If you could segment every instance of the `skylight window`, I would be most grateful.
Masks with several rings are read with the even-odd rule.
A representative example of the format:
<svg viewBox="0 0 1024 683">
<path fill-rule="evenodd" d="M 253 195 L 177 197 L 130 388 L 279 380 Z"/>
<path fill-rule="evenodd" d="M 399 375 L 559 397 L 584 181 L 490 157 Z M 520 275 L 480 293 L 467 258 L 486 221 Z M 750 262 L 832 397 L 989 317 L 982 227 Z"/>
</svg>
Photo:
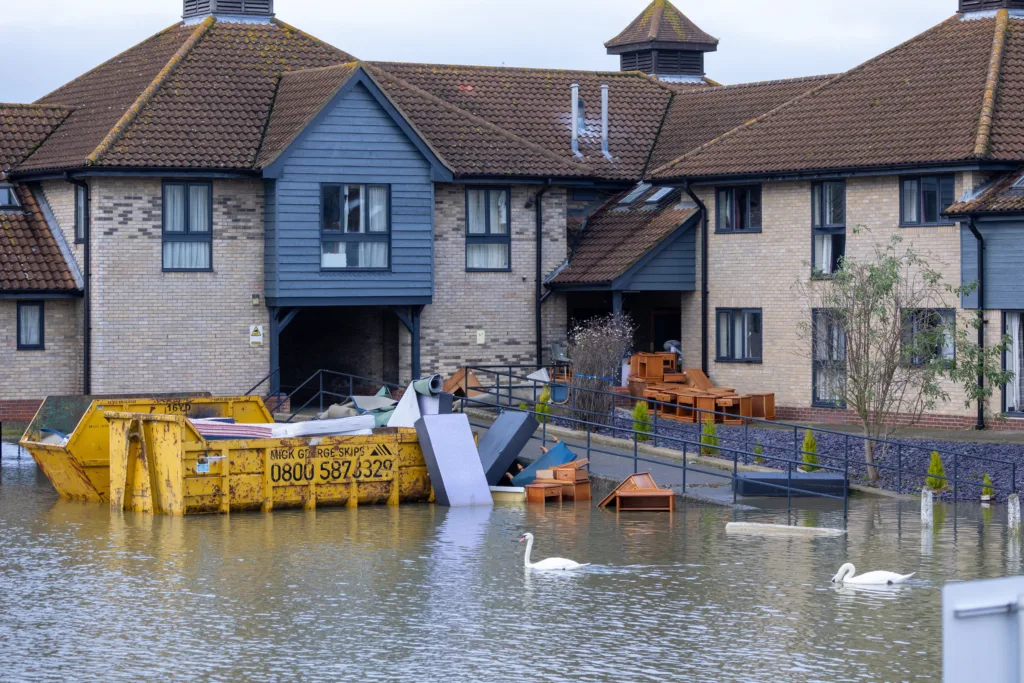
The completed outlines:
<svg viewBox="0 0 1024 683">
<path fill-rule="evenodd" d="M 657 191 L 647 198 L 646 202 L 649 204 L 655 204 L 661 201 L 668 195 L 672 192 L 674 188 L 670 187 L 665 187 L 657 190 Z"/>
<path fill-rule="evenodd" d="M 0 209 L 16 209 L 21 207 L 16 193 L 13 187 L 9 185 L 0 185 Z"/>
<path fill-rule="evenodd" d="M 636 187 L 620 201 L 620 205 L 630 204 L 635 201 L 652 187 L 650 183 L 642 183 Z"/>
<path fill-rule="evenodd" d="M 1024 175 L 1023 175 L 1015 181 L 1013 185 L 1014 189 L 1024 189 Z"/>
</svg>

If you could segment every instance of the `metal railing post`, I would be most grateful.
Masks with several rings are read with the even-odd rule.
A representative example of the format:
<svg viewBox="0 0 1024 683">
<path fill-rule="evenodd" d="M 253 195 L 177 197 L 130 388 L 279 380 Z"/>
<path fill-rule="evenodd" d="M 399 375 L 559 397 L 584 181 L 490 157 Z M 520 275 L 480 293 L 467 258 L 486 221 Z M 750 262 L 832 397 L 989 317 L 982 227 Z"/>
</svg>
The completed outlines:
<svg viewBox="0 0 1024 683">
<path fill-rule="evenodd" d="M 749 455 L 752 450 L 749 443 L 749 421 L 746 417 L 743 421 L 744 425 L 744 446 L 745 454 Z"/>
<path fill-rule="evenodd" d="M 849 463 L 848 456 L 844 462 L 844 485 L 843 492 L 844 496 L 843 500 L 844 504 L 844 520 L 848 520 L 848 507 L 849 485 L 849 474 L 848 476 Z"/>
<path fill-rule="evenodd" d="M 588 459 L 587 468 L 589 473 L 592 461 L 591 456 L 591 425 L 587 422 L 587 439 L 586 443 L 587 461 Z"/>
<path fill-rule="evenodd" d="M 319 404 L 320 408 L 319 412 L 322 414 L 324 410 L 323 403 L 324 394 L 323 379 L 323 369 L 319 373 Z M 351 382 L 351 376 L 350 379 Z"/>
<path fill-rule="evenodd" d="M 733 449 L 733 471 L 732 482 L 733 504 L 737 504 L 737 495 L 738 463 L 738 454 L 736 449 Z"/>
<path fill-rule="evenodd" d="M 902 443 L 900 443 L 897 448 L 898 477 L 898 484 L 897 493 L 903 493 L 903 477 L 902 454 Z"/>
<path fill-rule="evenodd" d="M 656 404 L 654 408 L 653 425 L 653 443 L 654 447 L 658 447 L 658 441 L 657 437 L 658 431 L 658 407 Z"/>
<path fill-rule="evenodd" d="M 953 469 L 953 478 L 954 500 L 954 505 L 956 505 L 958 500 L 958 478 L 957 474 L 958 468 L 958 453 L 954 450 L 953 457 L 954 464 Z"/>
<path fill-rule="evenodd" d="M 354 393 L 354 378 L 350 374 L 349 379 L 349 393 L 348 391 L 350 398 Z"/>
<path fill-rule="evenodd" d="M 683 464 L 683 480 L 682 485 L 683 493 L 685 493 L 687 489 L 687 446 L 685 442 L 682 444 Z"/>
<path fill-rule="evenodd" d="M 637 431 L 633 430 L 634 469 L 634 474 L 638 473 L 638 436 Z"/>
<path fill-rule="evenodd" d="M 1016 462 L 1012 463 L 1012 482 L 1011 486 L 1012 490 L 1012 493 L 1016 494 L 1017 492 Z"/>
</svg>

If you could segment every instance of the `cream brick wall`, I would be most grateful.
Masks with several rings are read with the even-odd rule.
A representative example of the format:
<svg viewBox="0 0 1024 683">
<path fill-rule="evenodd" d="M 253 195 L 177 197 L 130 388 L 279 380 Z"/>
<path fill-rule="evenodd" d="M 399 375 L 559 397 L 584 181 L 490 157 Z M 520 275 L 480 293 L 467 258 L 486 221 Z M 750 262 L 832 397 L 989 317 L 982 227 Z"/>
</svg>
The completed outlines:
<svg viewBox="0 0 1024 683">
<path fill-rule="evenodd" d="M 805 408 L 812 404 L 812 369 L 808 354 L 809 345 L 800 326 L 810 321 L 810 304 L 801 293 L 801 285 L 810 279 L 811 234 L 810 182 L 771 182 L 763 185 L 762 232 L 753 234 L 715 234 L 715 192 L 706 188 L 700 196 L 709 209 L 709 312 L 710 376 L 716 384 L 735 388 L 742 392 L 774 392 L 779 406 Z M 960 247 L 959 226 L 899 228 L 899 179 L 895 175 L 847 179 L 847 257 L 870 258 L 875 244 L 886 244 L 894 233 L 903 237 L 905 247 L 911 247 L 942 272 L 946 284 L 956 287 L 960 284 Z M 763 364 L 716 363 L 716 308 L 761 308 L 763 312 Z M 700 292 L 683 296 L 683 338 L 687 363 L 700 363 Z M 974 409 L 965 407 L 962 393 L 954 385 L 946 385 L 951 400 L 935 409 L 936 413 L 961 415 L 970 414 Z M 987 336 L 998 340 L 998 314 L 993 313 Z M 958 178 L 956 190 L 959 195 L 965 183 L 973 185 L 979 180 L 970 176 Z M 958 297 L 948 294 L 946 306 L 959 309 Z M 971 312 L 959 311 L 958 318 L 965 322 Z"/>
<path fill-rule="evenodd" d="M 0 401 L 40 399 L 50 395 L 80 394 L 82 390 L 82 347 L 79 335 L 81 299 L 51 299 L 44 302 L 44 350 L 17 350 L 17 301 L 0 299 Z"/>
<path fill-rule="evenodd" d="M 80 270 L 84 273 L 84 243 L 75 244 L 75 186 L 65 181 L 44 181 L 42 185 L 43 193 L 57 221 L 58 225 L 79 266 Z M 93 182 L 91 179 L 86 182 Z"/>
<path fill-rule="evenodd" d="M 269 345 L 249 347 L 249 324 L 260 324 L 269 332 L 268 311 L 263 301 L 263 183 L 256 180 L 217 180 L 213 182 L 213 273 L 162 273 L 161 207 L 162 185 L 160 179 L 122 179 L 100 178 L 92 180 L 93 324 L 93 391 L 97 393 L 193 391 L 233 394 L 246 391 L 269 372 Z M 250 301 L 253 293 L 261 294 L 260 305 L 254 307 Z"/>
<path fill-rule="evenodd" d="M 421 322 L 421 360 L 424 373 L 438 373 L 447 376 L 464 364 L 535 364 L 535 293 L 536 213 L 531 201 L 539 189 L 535 186 L 513 186 L 511 196 L 511 273 L 466 272 L 465 207 L 466 186 L 461 184 L 439 184 L 435 186 L 434 302 L 423 310 Z M 566 256 L 566 192 L 564 188 L 554 188 L 543 197 L 544 228 L 543 269 L 545 277 L 561 265 Z M 544 302 L 542 314 L 545 354 L 549 343 L 564 340 L 566 335 L 566 306 L 564 296 L 551 296 Z M 403 326 L 401 330 L 400 374 L 404 382 L 411 375 L 410 336 Z M 485 333 L 485 345 L 477 344 L 477 330 Z"/>
</svg>

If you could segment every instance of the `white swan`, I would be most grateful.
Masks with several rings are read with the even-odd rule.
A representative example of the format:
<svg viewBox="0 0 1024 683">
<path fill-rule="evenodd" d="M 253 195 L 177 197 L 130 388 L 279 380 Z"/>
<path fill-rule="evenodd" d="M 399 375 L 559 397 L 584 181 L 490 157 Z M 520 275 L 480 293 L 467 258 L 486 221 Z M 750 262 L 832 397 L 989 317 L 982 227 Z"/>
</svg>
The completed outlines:
<svg viewBox="0 0 1024 683">
<path fill-rule="evenodd" d="M 891 585 L 901 583 L 909 579 L 914 576 L 917 572 L 906 575 L 902 575 L 887 571 L 875 571 L 856 576 L 856 570 L 853 564 L 847 563 L 840 568 L 838 572 L 830 581 L 834 583 L 842 583 L 854 585 Z"/>
<path fill-rule="evenodd" d="M 555 570 L 573 570 L 588 566 L 589 564 L 581 564 L 571 560 L 563 558 L 549 558 L 533 564 L 530 559 L 534 541 L 534 536 L 530 533 L 524 533 L 519 540 L 520 543 L 526 540 L 527 544 L 524 560 L 524 567 L 531 569 L 544 571 Z"/>
</svg>

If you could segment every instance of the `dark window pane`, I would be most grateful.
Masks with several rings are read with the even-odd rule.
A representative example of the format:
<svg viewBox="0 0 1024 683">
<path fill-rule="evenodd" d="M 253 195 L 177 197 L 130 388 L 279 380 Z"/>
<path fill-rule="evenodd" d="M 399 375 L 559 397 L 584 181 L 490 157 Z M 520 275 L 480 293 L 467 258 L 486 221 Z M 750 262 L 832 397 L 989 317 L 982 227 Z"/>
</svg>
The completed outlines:
<svg viewBox="0 0 1024 683">
<path fill-rule="evenodd" d="M 954 202 L 954 177 L 943 177 L 939 179 L 939 211 L 940 213 L 950 207 Z"/>
<path fill-rule="evenodd" d="M 346 227 L 345 229 L 347 233 L 360 233 L 364 232 L 362 221 L 362 193 L 363 187 L 358 185 L 346 186 Z"/>
<path fill-rule="evenodd" d="M 832 235 L 832 272 L 834 272 L 841 268 L 843 259 L 845 258 L 845 251 L 846 235 Z"/>
<path fill-rule="evenodd" d="M 206 233 L 210 231 L 210 185 L 189 185 L 189 211 L 188 232 L 193 233 Z"/>
<path fill-rule="evenodd" d="M 755 312 L 748 312 L 744 314 L 745 320 L 746 341 L 745 354 L 746 359 L 761 359 L 762 342 L 761 313 Z"/>
<path fill-rule="evenodd" d="M 834 227 L 845 225 L 845 188 L 843 183 L 836 183 L 834 182 L 825 184 L 825 213 L 827 224 Z"/>
<path fill-rule="evenodd" d="M 822 187 L 819 183 L 812 186 L 812 226 L 816 228 L 822 227 Z"/>
<path fill-rule="evenodd" d="M 926 177 L 921 179 L 922 215 L 922 221 L 926 223 L 933 223 L 938 221 L 939 186 L 938 179 L 933 177 Z"/>
<path fill-rule="evenodd" d="M 42 324 L 43 308 L 42 304 L 23 304 L 18 307 L 19 323 L 18 347 L 39 347 L 43 346 L 42 333 Z"/>
<path fill-rule="evenodd" d="M 166 185 L 164 196 L 164 231 L 172 233 L 184 233 L 186 229 L 186 185 Z"/>
<path fill-rule="evenodd" d="M 325 186 L 323 190 L 322 208 L 323 214 L 322 218 L 324 230 L 335 231 L 341 230 L 341 188 L 337 186 Z"/>
<path fill-rule="evenodd" d="M 920 220 L 919 208 L 920 204 L 919 191 L 919 182 L 915 179 L 908 179 L 903 182 L 903 190 L 901 195 L 901 199 L 903 203 L 902 212 L 903 222 L 907 224 L 917 224 Z"/>
<path fill-rule="evenodd" d="M 718 230 L 733 230 L 733 192 L 730 190 L 719 190 L 717 197 L 717 224 Z"/>
<path fill-rule="evenodd" d="M 759 187 L 748 190 L 749 200 L 749 210 L 748 223 L 747 227 L 751 229 L 760 229 L 761 225 L 762 212 L 761 207 L 761 190 Z"/>
<path fill-rule="evenodd" d="M 718 313 L 717 326 L 717 353 L 719 358 L 729 358 L 729 338 L 730 316 L 728 312 L 723 311 Z"/>
<path fill-rule="evenodd" d="M 86 200 L 86 194 L 84 188 L 80 187 L 76 187 L 76 206 L 75 229 L 75 237 L 76 241 L 84 241 L 85 237 Z"/>
</svg>

